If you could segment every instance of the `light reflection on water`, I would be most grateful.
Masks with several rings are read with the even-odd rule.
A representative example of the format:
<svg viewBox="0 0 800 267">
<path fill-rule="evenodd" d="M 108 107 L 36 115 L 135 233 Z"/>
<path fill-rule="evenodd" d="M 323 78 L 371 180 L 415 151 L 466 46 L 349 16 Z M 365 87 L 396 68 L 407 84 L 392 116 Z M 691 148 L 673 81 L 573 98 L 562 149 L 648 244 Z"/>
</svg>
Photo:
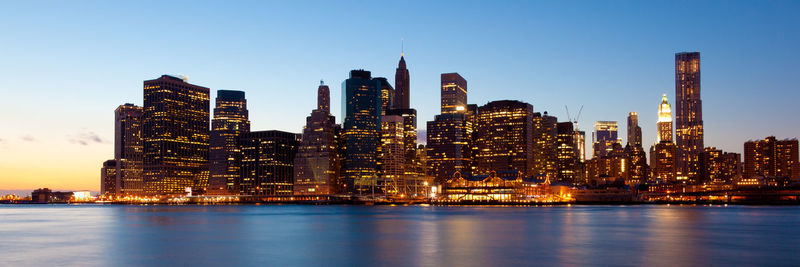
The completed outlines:
<svg viewBox="0 0 800 267">
<path fill-rule="evenodd" d="M 697 206 L 596 206 L 540 207 L 300 206 L 187 206 L 7 205 L 0 207 L 0 264 L 13 266 L 53 264 L 60 265 L 260 265 L 283 266 L 292 265 L 487 266 L 510 265 L 624 265 L 630 266 L 705 265 L 796 265 L 800 257 L 797 241 L 800 236 L 800 207 Z"/>
</svg>

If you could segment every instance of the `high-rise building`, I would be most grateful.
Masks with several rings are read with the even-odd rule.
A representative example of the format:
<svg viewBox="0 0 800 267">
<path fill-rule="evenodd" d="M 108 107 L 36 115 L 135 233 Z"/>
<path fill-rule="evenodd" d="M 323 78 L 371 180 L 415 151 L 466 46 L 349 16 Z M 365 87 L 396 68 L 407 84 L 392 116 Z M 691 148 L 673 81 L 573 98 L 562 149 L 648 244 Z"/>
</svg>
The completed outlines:
<svg viewBox="0 0 800 267">
<path fill-rule="evenodd" d="M 237 143 L 239 135 L 250 131 L 250 127 L 249 114 L 247 108 L 247 103 L 244 91 L 224 90 L 218 90 L 211 127 L 209 146 L 209 183 L 208 194 L 229 194 L 237 191 L 235 182 L 240 173 L 239 169 L 238 156 L 240 152 Z"/>
<path fill-rule="evenodd" d="M 533 167 L 534 171 L 533 175 L 541 178 L 545 178 L 555 181 L 558 173 L 557 162 L 558 157 L 557 136 L 559 134 L 557 126 L 557 118 L 553 116 L 549 116 L 545 111 L 543 116 L 541 113 L 535 112 L 532 117 L 533 129 L 533 160 L 534 162 Z"/>
<path fill-rule="evenodd" d="M 443 73 L 441 76 L 441 114 L 458 113 L 463 113 L 466 111 L 467 101 L 467 81 L 457 73 Z"/>
<path fill-rule="evenodd" d="M 387 111 L 391 109 L 393 105 L 394 97 L 395 93 L 393 88 L 386 78 L 382 77 L 373 78 L 380 82 L 380 86 L 381 108 L 381 116 L 385 115 Z"/>
<path fill-rule="evenodd" d="M 101 195 L 119 195 L 120 191 L 118 186 L 120 183 L 118 179 L 117 170 L 117 165 L 118 161 L 114 159 L 111 159 L 104 162 L 101 169 Z"/>
<path fill-rule="evenodd" d="M 119 106 L 115 111 L 115 154 L 114 158 L 117 162 L 115 171 L 116 177 L 116 181 L 115 194 L 132 195 L 142 195 L 144 186 L 143 181 L 143 157 L 142 124 L 143 108 L 129 103 Z"/>
<path fill-rule="evenodd" d="M 628 137 L 627 144 L 629 146 L 642 146 L 642 133 L 641 128 L 638 124 L 638 116 L 637 112 L 630 112 L 627 119 L 627 139 Z"/>
<path fill-rule="evenodd" d="M 524 102 L 509 100 L 491 101 L 478 109 L 475 142 L 478 148 L 474 159 L 477 163 L 477 173 L 482 174 L 488 174 L 492 172 L 501 172 L 514 171 L 519 172 L 524 176 L 532 176 L 534 172 L 533 133 L 533 105 Z"/>
<path fill-rule="evenodd" d="M 673 142 L 673 121 L 671 107 L 668 101 L 666 94 L 662 94 L 662 101 L 658 108 L 657 131 L 657 139 L 656 143 L 664 141 Z"/>
<path fill-rule="evenodd" d="M 591 186 L 598 186 L 612 184 L 623 184 L 628 182 L 628 172 L 627 168 L 629 164 L 623 148 L 619 142 L 611 143 L 611 147 L 605 155 L 594 157 L 586 162 L 587 184 Z"/>
<path fill-rule="evenodd" d="M 183 194 L 188 187 L 197 192 L 202 192 L 207 185 L 208 175 L 209 117 L 209 88 L 190 84 L 184 79 L 163 75 L 157 79 L 144 81 L 144 105 L 142 134 L 144 143 L 144 193 L 149 194 Z"/>
<path fill-rule="evenodd" d="M 582 170 L 579 155 L 579 149 L 575 140 L 575 133 L 572 122 L 559 122 L 557 125 L 557 135 L 556 139 L 557 157 L 556 164 L 557 174 L 555 180 L 556 181 L 571 183 L 582 183 Z"/>
<path fill-rule="evenodd" d="M 744 143 L 744 178 L 756 178 L 760 177 L 769 178 L 787 178 L 793 182 L 797 182 L 800 175 L 800 163 L 798 163 L 798 139 L 777 140 L 774 136 L 770 136 L 762 140 L 750 141 Z"/>
<path fill-rule="evenodd" d="M 724 152 L 713 147 L 706 147 L 700 157 L 700 163 L 699 182 L 707 184 L 714 184 L 718 185 L 725 184 L 730 184 L 737 181 L 741 178 L 741 171 L 740 154 L 736 153 Z"/>
<path fill-rule="evenodd" d="M 395 79 L 395 89 L 394 96 L 393 109 L 410 109 L 410 78 L 408 69 L 406 67 L 406 63 L 404 59 L 402 52 L 401 57 L 396 70 Z"/>
<path fill-rule="evenodd" d="M 434 121 L 427 122 L 426 148 L 427 152 L 428 170 L 428 175 L 433 177 L 437 185 L 441 184 L 458 173 L 463 177 L 467 177 L 471 176 L 472 159 L 470 156 L 472 140 L 472 126 L 467 122 L 466 114 L 460 113 L 449 113 L 445 114 L 436 115 Z"/>
<path fill-rule="evenodd" d="M 405 164 L 404 125 L 404 121 L 403 117 L 396 115 L 382 116 L 381 139 L 381 145 L 379 146 L 378 157 L 379 175 L 386 184 L 386 192 L 392 194 L 398 194 L 402 192 L 405 187 L 404 175 L 405 171 Z"/>
<path fill-rule="evenodd" d="M 404 155 L 402 185 L 400 190 L 407 195 L 413 195 L 415 192 L 411 189 L 419 187 L 415 184 L 425 178 L 426 171 L 417 153 L 417 126 L 416 109 L 392 109 L 386 112 L 386 116 L 400 116 L 403 120 L 403 135 Z"/>
<path fill-rule="evenodd" d="M 300 195 L 317 194 L 324 195 L 338 193 L 340 189 L 339 170 L 340 160 L 337 149 L 340 131 L 340 126 L 335 123 L 335 117 L 330 114 L 330 102 L 329 89 L 327 85 L 321 84 L 318 89 L 318 105 L 307 118 L 302 137 L 294 163 L 294 193 Z"/>
<path fill-rule="evenodd" d="M 581 163 L 584 163 L 586 160 L 586 150 L 585 146 L 586 140 L 585 141 L 586 136 L 585 131 L 581 131 L 577 129 L 577 124 L 575 124 L 575 135 L 574 139 L 576 144 L 574 145 L 577 147 L 578 151 L 578 155 Z"/>
<path fill-rule="evenodd" d="M 641 128 L 638 124 L 638 114 L 635 112 L 630 112 L 627 121 L 627 133 L 628 139 L 627 144 L 625 147 L 625 152 L 629 166 L 627 166 L 628 175 L 628 183 L 632 185 L 637 185 L 646 182 L 647 179 L 648 169 L 646 154 L 642 146 L 642 133 Z"/>
<path fill-rule="evenodd" d="M 698 173 L 699 157 L 704 148 L 703 136 L 704 134 L 703 128 L 700 73 L 700 56 L 699 52 L 684 52 L 675 54 L 676 111 L 675 115 L 676 125 L 676 139 L 678 180 L 687 180 L 691 183 L 696 182 Z"/>
<path fill-rule="evenodd" d="M 383 185 L 379 183 L 377 169 L 377 151 L 380 144 L 381 106 L 381 81 L 372 78 L 370 71 L 354 70 L 350 72 L 350 78 L 344 81 L 342 91 L 344 123 L 342 136 L 344 151 L 343 173 L 345 190 L 354 193 L 380 192 Z"/>
<path fill-rule="evenodd" d="M 593 134 L 593 157 L 601 157 L 605 155 L 612 150 L 612 144 L 619 143 L 618 136 L 618 127 L 616 121 L 597 121 L 595 125 L 595 130 Z"/>
<path fill-rule="evenodd" d="M 241 165 L 238 185 L 240 194 L 247 195 L 293 195 L 294 162 L 298 144 L 298 135 L 293 133 L 271 130 L 267 131 L 244 132 L 240 135 L 238 141 L 241 151 Z"/>
</svg>

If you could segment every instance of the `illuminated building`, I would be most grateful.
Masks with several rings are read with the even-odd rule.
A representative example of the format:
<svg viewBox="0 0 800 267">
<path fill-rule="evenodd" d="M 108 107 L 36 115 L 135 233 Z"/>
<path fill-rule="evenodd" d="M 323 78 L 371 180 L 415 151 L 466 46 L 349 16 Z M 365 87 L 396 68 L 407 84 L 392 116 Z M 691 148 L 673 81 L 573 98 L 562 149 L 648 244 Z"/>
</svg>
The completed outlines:
<svg viewBox="0 0 800 267">
<path fill-rule="evenodd" d="M 578 155 L 581 163 L 584 163 L 586 159 L 585 137 L 586 135 L 584 131 L 582 131 L 578 130 L 577 125 L 576 123 L 575 126 L 575 134 L 574 138 L 578 151 Z"/>
<path fill-rule="evenodd" d="M 770 136 L 762 140 L 750 141 L 744 143 L 744 178 L 757 178 L 761 177 L 768 178 L 787 178 L 793 182 L 798 182 L 798 177 L 800 177 L 800 163 L 798 163 L 798 139 L 777 140 L 774 136 Z"/>
<path fill-rule="evenodd" d="M 526 178 L 519 172 L 508 171 L 498 173 L 492 172 L 486 175 L 473 176 L 465 178 L 457 174 L 446 181 L 442 185 L 442 192 L 440 200 L 446 202 L 525 202 L 539 200 L 548 200 L 551 195 L 549 180 L 539 180 Z"/>
<path fill-rule="evenodd" d="M 618 143 L 618 127 L 616 121 L 597 121 L 595 125 L 595 130 L 593 134 L 593 157 L 600 157 L 604 156 L 611 151 L 613 144 Z"/>
<path fill-rule="evenodd" d="M 441 114 L 458 113 L 462 113 L 466 110 L 467 102 L 467 81 L 457 73 L 443 73 L 441 76 Z"/>
<path fill-rule="evenodd" d="M 119 186 L 120 183 L 118 179 L 117 172 L 117 160 L 112 159 L 104 162 L 101 169 L 101 194 L 106 195 L 116 195 L 120 193 Z"/>
<path fill-rule="evenodd" d="M 401 57 L 396 70 L 395 77 L 395 87 L 394 96 L 393 109 L 410 109 L 410 78 L 408 69 L 406 67 L 406 63 L 404 59 L 402 52 Z"/>
<path fill-rule="evenodd" d="M 144 193 L 149 194 L 183 194 L 187 188 L 192 188 L 196 192 L 202 192 L 207 185 L 208 175 L 209 117 L 209 89 L 188 83 L 183 79 L 162 74 L 160 78 L 144 81 L 144 105 L 142 134 L 144 143 Z"/>
<path fill-rule="evenodd" d="M 237 140 L 241 150 L 241 162 L 240 175 L 238 183 L 241 195 L 293 195 L 294 162 L 298 144 L 298 135 L 293 133 L 271 130 L 267 131 L 243 132 Z"/>
<path fill-rule="evenodd" d="M 350 78 L 343 82 L 342 94 L 344 122 L 342 138 L 344 154 L 343 171 L 345 191 L 353 193 L 380 192 L 382 185 L 378 183 L 377 166 L 377 152 L 380 141 L 381 109 L 381 81 L 371 78 L 371 72 L 362 70 L 354 70 L 350 72 Z"/>
<path fill-rule="evenodd" d="M 556 168 L 557 172 L 555 181 L 564 182 L 574 184 L 583 183 L 583 171 L 579 156 L 579 149 L 575 140 L 575 133 L 572 122 L 561 122 L 557 123 L 557 134 L 555 142 L 557 150 Z"/>
<path fill-rule="evenodd" d="M 526 176 L 532 176 L 534 172 L 533 133 L 533 105 L 524 102 L 508 100 L 490 102 L 478 108 L 478 112 L 475 137 L 475 143 L 479 149 L 473 159 L 477 162 L 477 174 L 487 174 L 491 172 L 516 171 L 521 172 Z"/>
<path fill-rule="evenodd" d="M 656 143 L 664 141 L 669 142 L 673 142 L 673 122 L 671 110 L 671 107 L 668 101 L 666 94 L 662 94 L 662 101 L 658 108 L 657 131 L 658 131 Z"/>
<path fill-rule="evenodd" d="M 223 90 L 218 90 L 211 127 L 209 153 L 209 194 L 225 194 L 236 192 L 236 181 L 239 174 L 239 165 L 237 161 L 237 156 L 240 152 L 237 143 L 237 139 L 240 134 L 250 131 L 250 122 L 248 118 L 247 102 L 245 97 L 245 93 L 241 91 Z"/>
<path fill-rule="evenodd" d="M 586 162 L 587 182 L 590 186 L 595 186 L 606 185 L 612 183 L 616 183 L 623 184 L 628 182 L 628 170 L 629 164 L 623 148 L 620 143 L 616 142 L 611 145 L 611 148 L 604 156 L 594 157 Z"/>
<path fill-rule="evenodd" d="M 537 112 L 532 115 L 533 131 L 533 168 L 535 177 L 546 178 L 552 180 L 561 180 L 556 178 L 558 172 L 557 167 L 557 145 L 556 141 L 558 133 L 557 124 L 557 118 L 549 115 L 545 111 L 543 116 Z"/>
<path fill-rule="evenodd" d="M 404 190 L 405 186 L 405 150 L 403 124 L 404 122 L 403 117 L 396 115 L 382 116 L 381 139 L 381 143 L 378 154 L 379 175 L 381 179 L 385 181 L 386 189 L 386 193 L 398 194 Z"/>
<path fill-rule="evenodd" d="M 471 128 L 468 124 L 465 113 L 450 113 L 446 114 L 436 115 L 434 121 L 427 122 L 427 140 L 426 145 L 428 161 L 428 175 L 434 177 L 436 184 L 440 184 L 450 178 L 457 172 L 464 176 L 471 176 L 470 168 L 472 165 L 472 159 L 470 156 L 470 146 L 472 134 Z"/>
<path fill-rule="evenodd" d="M 115 112 L 115 128 L 114 159 L 117 160 L 116 169 L 116 181 L 115 194 L 135 195 L 139 195 L 143 193 L 143 152 L 142 129 L 142 122 L 143 108 L 129 103 L 118 106 Z"/>
<path fill-rule="evenodd" d="M 337 144 L 339 140 L 340 126 L 335 123 L 335 117 L 330 114 L 330 94 L 328 86 L 321 84 L 318 88 L 318 105 L 307 118 L 302 137 L 294 163 L 294 194 L 301 195 L 317 194 L 324 195 L 338 193 L 340 184 L 339 177 L 339 170 L 340 158 L 338 157 Z"/>
<path fill-rule="evenodd" d="M 699 182 L 707 184 L 730 184 L 741 179 L 741 171 L 740 154 L 736 153 L 722 152 L 724 151 L 708 146 L 700 156 Z"/>
<path fill-rule="evenodd" d="M 648 168 L 646 154 L 642 146 L 642 135 L 641 128 L 638 124 L 638 114 L 635 112 L 630 112 L 627 121 L 627 131 L 628 141 L 625 150 L 627 161 L 630 164 L 627 169 L 628 183 L 632 185 L 637 185 L 647 181 Z"/>
<path fill-rule="evenodd" d="M 377 77 L 373 79 L 380 82 L 381 109 L 381 116 L 385 115 L 387 111 L 391 109 L 393 105 L 394 90 L 391 85 L 386 78 L 382 77 Z"/>
<path fill-rule="evenodd" d="M 686 179 L 690 182 L 696 182 L 698 172 L 699 154 L 704 150 L 701 91 L 700 70 L 700 56 L 699 52 L 684 52 L 675 54 L 676 111 L 675 115 L 676 127 L 676 156 L 677 170 L 679 179 Z"/>
<path fill-rule="evenodd" d="M 417 125 L 416 110 L 412 109 L 391 109 L 385 113 L 389 116 L 400 116 L 403 120 L 403 138 L 404 152 L 403 173 L 401 193 L 411 196 L 418 193 L 416 189 L 420 188 L 419 184 L 425 181 L 426 172 L 425 167 L 418 156 L 417 147 Z"/>
</svg>

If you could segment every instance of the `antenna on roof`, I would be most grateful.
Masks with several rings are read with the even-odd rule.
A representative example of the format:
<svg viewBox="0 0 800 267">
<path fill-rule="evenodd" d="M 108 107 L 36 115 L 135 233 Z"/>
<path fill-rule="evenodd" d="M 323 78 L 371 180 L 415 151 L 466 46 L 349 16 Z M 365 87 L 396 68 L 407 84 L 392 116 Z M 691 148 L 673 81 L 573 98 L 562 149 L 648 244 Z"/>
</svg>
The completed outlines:
<svg viewBox="0 0 800 267">
<path fill-rule="evenodd" d="M 401 38 L 401 57 L 405 56 L 404 55 L 404 38 Z"/>
</svg>

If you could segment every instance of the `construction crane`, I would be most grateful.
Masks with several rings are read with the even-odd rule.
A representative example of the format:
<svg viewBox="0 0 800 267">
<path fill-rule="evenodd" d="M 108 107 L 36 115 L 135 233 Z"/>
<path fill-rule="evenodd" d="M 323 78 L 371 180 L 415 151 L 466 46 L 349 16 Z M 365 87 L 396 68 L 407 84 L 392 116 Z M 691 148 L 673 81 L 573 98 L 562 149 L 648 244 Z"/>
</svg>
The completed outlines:
<svg viewBox="0 0 800 267">
<path fill-rule="evenodd" d="M 570 115 L 570 113 L 567 105 L 565 105 L 566 113 L 567 111 L 568 120 L 573 123 L 576 131 L 578 131 L 578 122 L 579 118 L 581 115 L 583 107 L 583 105 L 582 104 L 577 115 L 574 119 Z"/>
</svg>

